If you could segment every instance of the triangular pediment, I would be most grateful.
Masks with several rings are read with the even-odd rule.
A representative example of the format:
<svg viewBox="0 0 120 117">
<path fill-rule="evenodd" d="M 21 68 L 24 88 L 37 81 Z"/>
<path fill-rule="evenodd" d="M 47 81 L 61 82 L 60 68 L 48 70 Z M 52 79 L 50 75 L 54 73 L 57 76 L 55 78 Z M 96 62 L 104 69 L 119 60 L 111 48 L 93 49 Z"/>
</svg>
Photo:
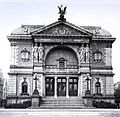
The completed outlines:
<svg viewBox="0 0 120 117">
<path fill-rule="evenodd" d="M 68 22 L 63 22 L 57 21 L 59 22 L 56 22 L 52 24 L 46 26 L 42 28 L 38 29 L 31 33 L 34 35 L 44 35 L 48 36 L 46 35 L 59 36 L 75 36 L 73 35 L 77 36 L 81 36 L 79 35 L 86 36 L 90 36 L 93 34 L 91 32 L 87 30 L 80 27 L 74 25 Z"/>
</svg>

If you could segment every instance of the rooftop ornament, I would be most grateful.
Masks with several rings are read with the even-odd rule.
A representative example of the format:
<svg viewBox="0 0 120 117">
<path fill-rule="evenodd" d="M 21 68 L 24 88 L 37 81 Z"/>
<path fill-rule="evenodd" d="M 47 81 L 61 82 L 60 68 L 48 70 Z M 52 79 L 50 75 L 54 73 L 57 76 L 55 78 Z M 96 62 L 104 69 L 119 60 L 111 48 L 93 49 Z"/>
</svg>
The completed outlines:
<svg viewBox="0 0 120 117">
<path fill-rule="evenodd" d="M 59 13 L 57 13 L 61 15 L 60 16 L 58 19 L 60 21 L 66 21 L 66 17 L 65 19 L 64 16 L 66 13 L 66 8 L 68 7 L 64 7 L 63 9 L 63 5 L 59 6 L 58 5 L 59 11 Z"/>
</svg>

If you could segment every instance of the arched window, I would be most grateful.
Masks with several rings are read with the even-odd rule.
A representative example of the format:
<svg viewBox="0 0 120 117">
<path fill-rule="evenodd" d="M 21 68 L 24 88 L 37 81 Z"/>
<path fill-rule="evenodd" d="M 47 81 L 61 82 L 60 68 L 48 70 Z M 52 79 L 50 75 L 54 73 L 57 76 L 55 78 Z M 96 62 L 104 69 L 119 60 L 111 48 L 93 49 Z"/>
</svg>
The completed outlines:
<svg viewBox="0 0 120 117">
<path fill-rule="evenodd" d="M 95 78 L 97 79 L 97 82 L 95 84 L 95 94 L 97 95 L 101 95 L 101 83 L 99 82 L 99 78 Z"/>
<path fill-rule="evenodd" d="M 22 83 L 22 93 L 20 94 L 24 95 L 28 95 L 28 85 L 26 81 L 26 78 L 24 78 L 24 81 Z"/>
</svg>

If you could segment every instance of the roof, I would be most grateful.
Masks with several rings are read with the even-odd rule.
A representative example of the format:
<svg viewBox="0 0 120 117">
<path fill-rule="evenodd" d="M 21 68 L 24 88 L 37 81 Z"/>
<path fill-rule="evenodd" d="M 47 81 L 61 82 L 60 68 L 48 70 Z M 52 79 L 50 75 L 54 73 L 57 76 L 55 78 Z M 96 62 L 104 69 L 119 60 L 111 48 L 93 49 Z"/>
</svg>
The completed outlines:
<svg viewBox="0 0 120 117">
<path fill-rule="evenodd" d="M 13 35 L 24 35 L 29 34 L 34 31 L 43 27 L 45 26 L 43 25 L 20 25 L 22 26 L 17 28 L 10 34 Z"/>
<path fill-rule="evenodd" d="M 24 35 L 22 36 L 29 35 L 30 35 L 35 32 L 43 31 L 49 28 L 51 28 L 60 24 L 63 24 L 71 27 L 76 30 L 81 31 L 87 34 L 91 34 L 96 37 L 101 37 L 105 38 L 103 37 L 108 38 L 106 37 L 111 38 L 112 38 L 111 34 L 107 31 L 106 30 L 101 28 L 102 27 L 96 26 L 77 26 L 71 23 L 67 22 L 62 22 L 56 21 L 58 22 L 55 22 L 51 24 L 46 26 L 44 25 L 20 25 L 22 26 L 14 30 L 11 34 L 11 36 Z"/>
<path fill-rule="evenodd" d="M 79 26 L 81 27 L 88 30 L 92 33 L 93 33 L 93 35 L 106 36 L 111 37 L 112 36 L 107 30 L 100 28 L 102 27 L 94 26 Z"/>
</svg>

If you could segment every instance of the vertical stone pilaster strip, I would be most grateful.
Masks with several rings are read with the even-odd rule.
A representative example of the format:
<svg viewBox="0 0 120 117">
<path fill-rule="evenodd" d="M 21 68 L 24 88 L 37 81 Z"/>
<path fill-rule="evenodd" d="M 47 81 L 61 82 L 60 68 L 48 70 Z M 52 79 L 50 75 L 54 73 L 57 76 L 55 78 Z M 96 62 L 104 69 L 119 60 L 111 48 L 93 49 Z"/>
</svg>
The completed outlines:
<svg viewBox="0 0 120 117">
<path fill-rule="evenodd" d="M 80 97 L 81 85 L 81 80 L 79 75 L 78 80 L 78 97 Z"/>
<path fill-rule="evenodd" d="M 42 97 L 45 97 L 46 90 L 44 89 L 46 88 L 45 85 L 46 87 L 45 80 L 45 76 L 43 74 L 41 85 L 42 83 L 41 87 L 42 85 Z"/>
</svg>

